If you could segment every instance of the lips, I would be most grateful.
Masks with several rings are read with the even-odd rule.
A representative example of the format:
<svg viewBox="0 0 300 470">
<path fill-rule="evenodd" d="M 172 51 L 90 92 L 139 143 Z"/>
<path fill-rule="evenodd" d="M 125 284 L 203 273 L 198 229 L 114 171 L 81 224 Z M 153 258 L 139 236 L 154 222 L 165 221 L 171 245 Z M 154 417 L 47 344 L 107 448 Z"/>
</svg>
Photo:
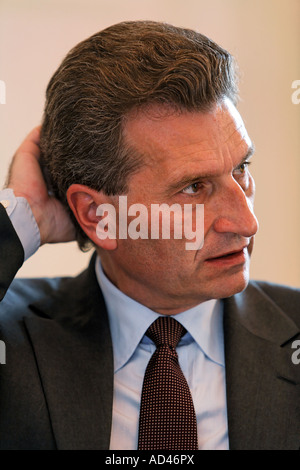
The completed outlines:
<svg viewBox="0 0 300 470">
<path fill-rule="evenodd" d="M 247 247 L 248 246 L 243 246 L 243 247 L 237 250 L 229 251 L 207 259 L 206 261 L 211 263 L 216 262 L 223 262 L 221 261 L 227 262 L 234 261 L 242 258 L 245 257 L 245 251 Z"/>
<path fill-rule="evenodd" d="M 243 251 L 243 247 L 242 249 L 234 251 L 233 251 L 223 254 L 210 258 L 208 258 L 208 261 L 216 259 L 218 259 L 233 256 L 231 255 L 235 255 L 242 252 Z"/>
</svg>

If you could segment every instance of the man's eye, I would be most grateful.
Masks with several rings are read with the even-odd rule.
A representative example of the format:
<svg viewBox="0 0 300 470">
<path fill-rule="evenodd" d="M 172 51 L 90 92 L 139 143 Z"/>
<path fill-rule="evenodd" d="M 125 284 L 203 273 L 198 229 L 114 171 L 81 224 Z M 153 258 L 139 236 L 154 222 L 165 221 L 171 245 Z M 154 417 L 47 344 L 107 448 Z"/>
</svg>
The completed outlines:
<svg viewBox="0 0 300 470">
<path fill-rule="evenodd" d="M 234 174 L 244 175 L 247 172 L 248 168 L 248 166 L 252 163 L 248 161 L 246 161 L 244 162 L 234 170 Z"/>
<path fill-rule="evenodd" d="M 201 183 L 197 182 L 190 185 L 182 190 L 182 193 L 187 194 L 196 194 L 200 191 L 201 187 Z"/>
</svg>

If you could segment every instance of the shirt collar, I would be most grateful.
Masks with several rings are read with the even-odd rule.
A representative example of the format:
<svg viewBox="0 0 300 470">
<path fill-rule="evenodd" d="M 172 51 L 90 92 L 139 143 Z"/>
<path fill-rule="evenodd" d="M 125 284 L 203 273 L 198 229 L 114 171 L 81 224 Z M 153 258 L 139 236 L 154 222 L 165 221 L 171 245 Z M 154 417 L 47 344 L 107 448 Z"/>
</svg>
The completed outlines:
<svg viewBox="0 0 300 470">
<path fill-rule="evenodd" d="M 115 372 L 125 365 L 131 357 L 151 324 L 160 315 L 126 295 L 111 283 L 103 271 L 99 256 L 96 261 L 96 275 L 106 303 L 112 339 L 114 356 L 114 370 Z M 174 316 L 185 328 L 201 349 L 205 355 L 213 361 L 224 366 L 223 327 L 223 310 L 221 302 L 213 299 L 209 301 L 202 303 L 188 310 Z M 189 335 L 185 335 L 184 339 Z"/>
<path fill-rule="evenodd" d="M 175 316 L 176 320 L 182 324 L 192 337 L 206 356 L 214 362 L 225 367 L 224 346 L 223 319 L 223 305 L 220 300 L 212 299 L 196 306 Z"/>
</svg>

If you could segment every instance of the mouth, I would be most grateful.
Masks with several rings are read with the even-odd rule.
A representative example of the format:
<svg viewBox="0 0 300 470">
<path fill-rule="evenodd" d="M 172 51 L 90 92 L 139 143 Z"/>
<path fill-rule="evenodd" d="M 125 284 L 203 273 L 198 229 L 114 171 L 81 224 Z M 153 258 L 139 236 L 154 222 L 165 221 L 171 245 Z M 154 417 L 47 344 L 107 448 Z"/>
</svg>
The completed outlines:
<svg viewBox="0 0 300 470">
<path fill-rule="evenodd" d="M 239 250 L 232 251 L 213 257 L 206 259 L 206 262 L 212 265 L 215 264 L 222 265 L 241 264 L 245 262 L 246 261 L 247 251 L 247 245 Z"/>
</svg>

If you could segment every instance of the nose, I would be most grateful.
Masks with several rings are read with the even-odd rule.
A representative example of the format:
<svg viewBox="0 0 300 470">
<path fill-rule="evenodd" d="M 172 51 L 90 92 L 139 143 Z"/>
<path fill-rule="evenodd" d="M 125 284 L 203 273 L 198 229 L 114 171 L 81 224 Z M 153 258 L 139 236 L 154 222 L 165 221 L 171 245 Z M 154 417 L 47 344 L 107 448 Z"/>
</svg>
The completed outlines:
<svg viewBox="0 0 300 470">
<path fill-rule="evenodd" d="M 254 185 L 250 195 L 247 196 L 241 186 L 233 179 L 232 179 L 230 183 L 223 189 L 218 202 L 217 215 L 214 222 L 214 230 L 219 233 L 233 233 L 244 237 L 249 238 L 255 235 L 258 229 L 258 221 L 253 211 Z"/>
</svg>

